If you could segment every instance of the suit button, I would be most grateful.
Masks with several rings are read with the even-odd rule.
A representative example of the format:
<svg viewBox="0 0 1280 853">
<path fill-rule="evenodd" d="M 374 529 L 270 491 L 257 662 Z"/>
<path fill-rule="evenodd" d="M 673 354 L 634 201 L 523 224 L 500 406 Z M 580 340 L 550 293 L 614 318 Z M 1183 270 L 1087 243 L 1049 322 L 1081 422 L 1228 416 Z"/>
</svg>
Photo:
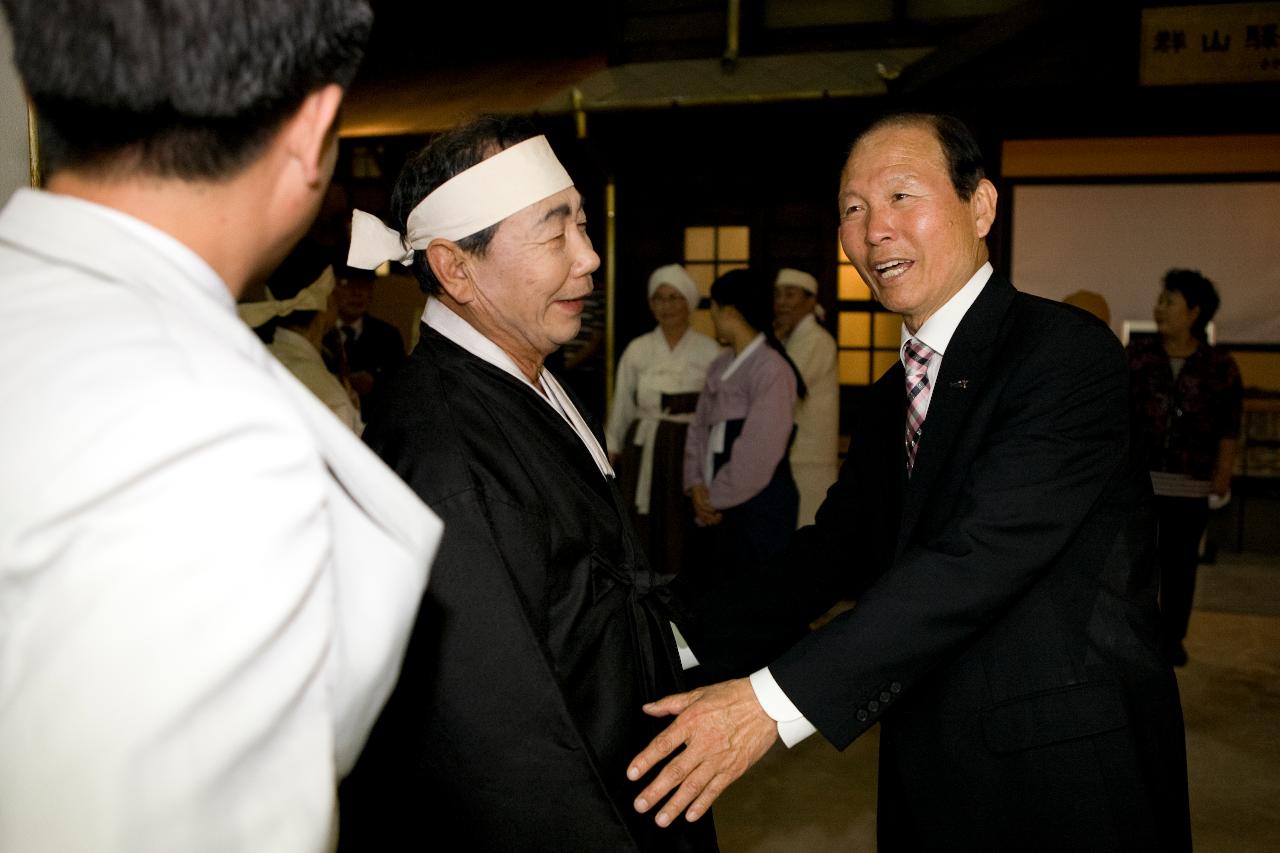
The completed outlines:
<svg viewBox="0 0 1280 853">
<path fill-rule="evenodd" d="M 890 686 L 890 692 L 894 694 L 900 693 L 902 688 L 901 684 L 898 682 L 893 682 Z"/>
<path fill-rule="evenodd" d="M 868 715 L 867 711 L 859 709 L 856 714 L 856 719 L 860 722 L 864 722 L 868 719 Z"/>
<path fill-rule="evenodd" d="M 888 703 L 891 699 L 891 694 L 887 692 L 881 692 L 879 699 L 883 703 Z"/>
<path fill-rule="evenodd" d="M 879 702 L 873 700 L 869 702 L 867 707 L 869 711 L 873 712 L 873 713 L 878 711 L 880 707 Z"/>
</svg>

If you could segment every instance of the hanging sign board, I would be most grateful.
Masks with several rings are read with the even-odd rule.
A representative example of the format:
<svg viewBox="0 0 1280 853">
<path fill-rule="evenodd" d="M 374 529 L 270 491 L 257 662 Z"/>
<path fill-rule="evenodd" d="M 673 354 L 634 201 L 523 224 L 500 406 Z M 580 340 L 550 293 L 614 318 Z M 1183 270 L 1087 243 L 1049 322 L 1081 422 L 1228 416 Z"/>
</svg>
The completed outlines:
<svg viewBox="0 0 1280 853">
<path fill-rule="evenodd" d="M 1140 58 L 1140 83 L 1145 86 L 1256 82 L 1280 82 L 1280 2 L 1145 8 L 1142 14 Z"/>
</svg>

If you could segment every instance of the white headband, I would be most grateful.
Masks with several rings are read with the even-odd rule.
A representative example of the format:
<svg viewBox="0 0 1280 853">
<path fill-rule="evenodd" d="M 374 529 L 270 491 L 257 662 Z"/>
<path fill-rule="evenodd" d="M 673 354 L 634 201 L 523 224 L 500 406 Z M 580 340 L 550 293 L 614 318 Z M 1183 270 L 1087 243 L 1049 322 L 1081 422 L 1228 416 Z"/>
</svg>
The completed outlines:
<svg viewBox="0 0 1280 853">
<path fill-rule="evenodd" d="M 656 269 L 648 279 L 648 295 L 651 299 L 658 286 L 666 284 L 677 290 L 687 302 L 691 312 L 697 309 L 701 299 L 701 294 L 696 284 L 685 268 L 679 264 L 671 264 Z"/>
<path fill-rule="evenodd" d="M 373 269 L 389 259 L 410 265 L 415 250 L 425 249 L 433 239 L 459 240 L 492 226 L 526 207 L 572 186 L 573 181 L 556 157 L 545 137 L 540 135 L 523 141 L 503 150 L 444 182 L 419 203 L 408 216 L 406 236 L 386 227 L 378 218 L 359 210 L 353 212 L 352 241 L 347 263 L 356 268 Z"/>
<path fill-rule="evenodd" d="M 796 269 L 786 268 L 780 270 L 775 281 L 775 286 L 795 286 L 811 294 L 816 295 L 818 290 L 816 278 L 810 274 Z"/>
<path fill-rule="evenodd" d="M 329 297 L 335 286 L 335 277 L 332 267 L 327 267 L 317 279 L 290 299 L 276 301 L 269 290 L 266 291 L 267 300 L 260 302 L 238 304 L 237 310 L 241 318 L 251 327 L 256 328 L 275 318 L 286 316 L 296 311 L 322 311 L 327 308 Z"/>
</svg>

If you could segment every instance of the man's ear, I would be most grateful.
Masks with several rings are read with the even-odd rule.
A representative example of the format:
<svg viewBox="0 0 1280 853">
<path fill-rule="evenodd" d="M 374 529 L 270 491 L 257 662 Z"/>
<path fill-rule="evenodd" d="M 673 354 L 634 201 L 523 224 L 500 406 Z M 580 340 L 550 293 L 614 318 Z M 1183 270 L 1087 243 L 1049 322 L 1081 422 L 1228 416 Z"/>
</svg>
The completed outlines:
<svg viewBox="0 0 1280 853">
<path fill-rule="evenodd" d="M 308 185 L 315 186 L 328 182 L 330 173 L 329 148 L 337 143 L 337 123 L 338 113 L 343 97 L 343 89 L 336 84 L 329 84 L 313 91 L 305 97 L 300 107 L 287 122 L 284 130 L 288 154 L 296 160 Z"/>
<path fill-rule="evenodd" d="M 425 251 L 427 263 L 447 294 L 458 304 L 468 304 L 475 296 L 469 261 L 466 255 L 456 243 L 442 239 L 437 239 L 429 243 Z"/>
<path fill-rule="evenodd" d="M 993 225 L 996 214 L 997 196 L 997 191 L 992 182 L 984 178 L 979 181 L 970 200 L 970 206 L 974 219 L 976 230 L 979 238 L 985 238 Z"/>
</svg>

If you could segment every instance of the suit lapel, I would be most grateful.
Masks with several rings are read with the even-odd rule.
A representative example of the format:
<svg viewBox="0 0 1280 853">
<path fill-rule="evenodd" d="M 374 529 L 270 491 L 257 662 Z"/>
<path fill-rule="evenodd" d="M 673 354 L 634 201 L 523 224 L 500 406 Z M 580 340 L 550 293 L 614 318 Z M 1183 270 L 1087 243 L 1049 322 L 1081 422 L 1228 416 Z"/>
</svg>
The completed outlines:
<svg viewBox="0 0 1280 853">
<path fill-rule="evenodd" d="M 1008 280 L 994 273 L 977 299 L 965 315 L 948 345 L 930 401 L 915 464 L 906 488 L 897 550 L 899 554 L 908 544 L 924 507 L 949 459 L 975 399 L 983 392 L 991 369 L 995 343 L 1001 323 L 1015 292 Z"/>
</svg>

